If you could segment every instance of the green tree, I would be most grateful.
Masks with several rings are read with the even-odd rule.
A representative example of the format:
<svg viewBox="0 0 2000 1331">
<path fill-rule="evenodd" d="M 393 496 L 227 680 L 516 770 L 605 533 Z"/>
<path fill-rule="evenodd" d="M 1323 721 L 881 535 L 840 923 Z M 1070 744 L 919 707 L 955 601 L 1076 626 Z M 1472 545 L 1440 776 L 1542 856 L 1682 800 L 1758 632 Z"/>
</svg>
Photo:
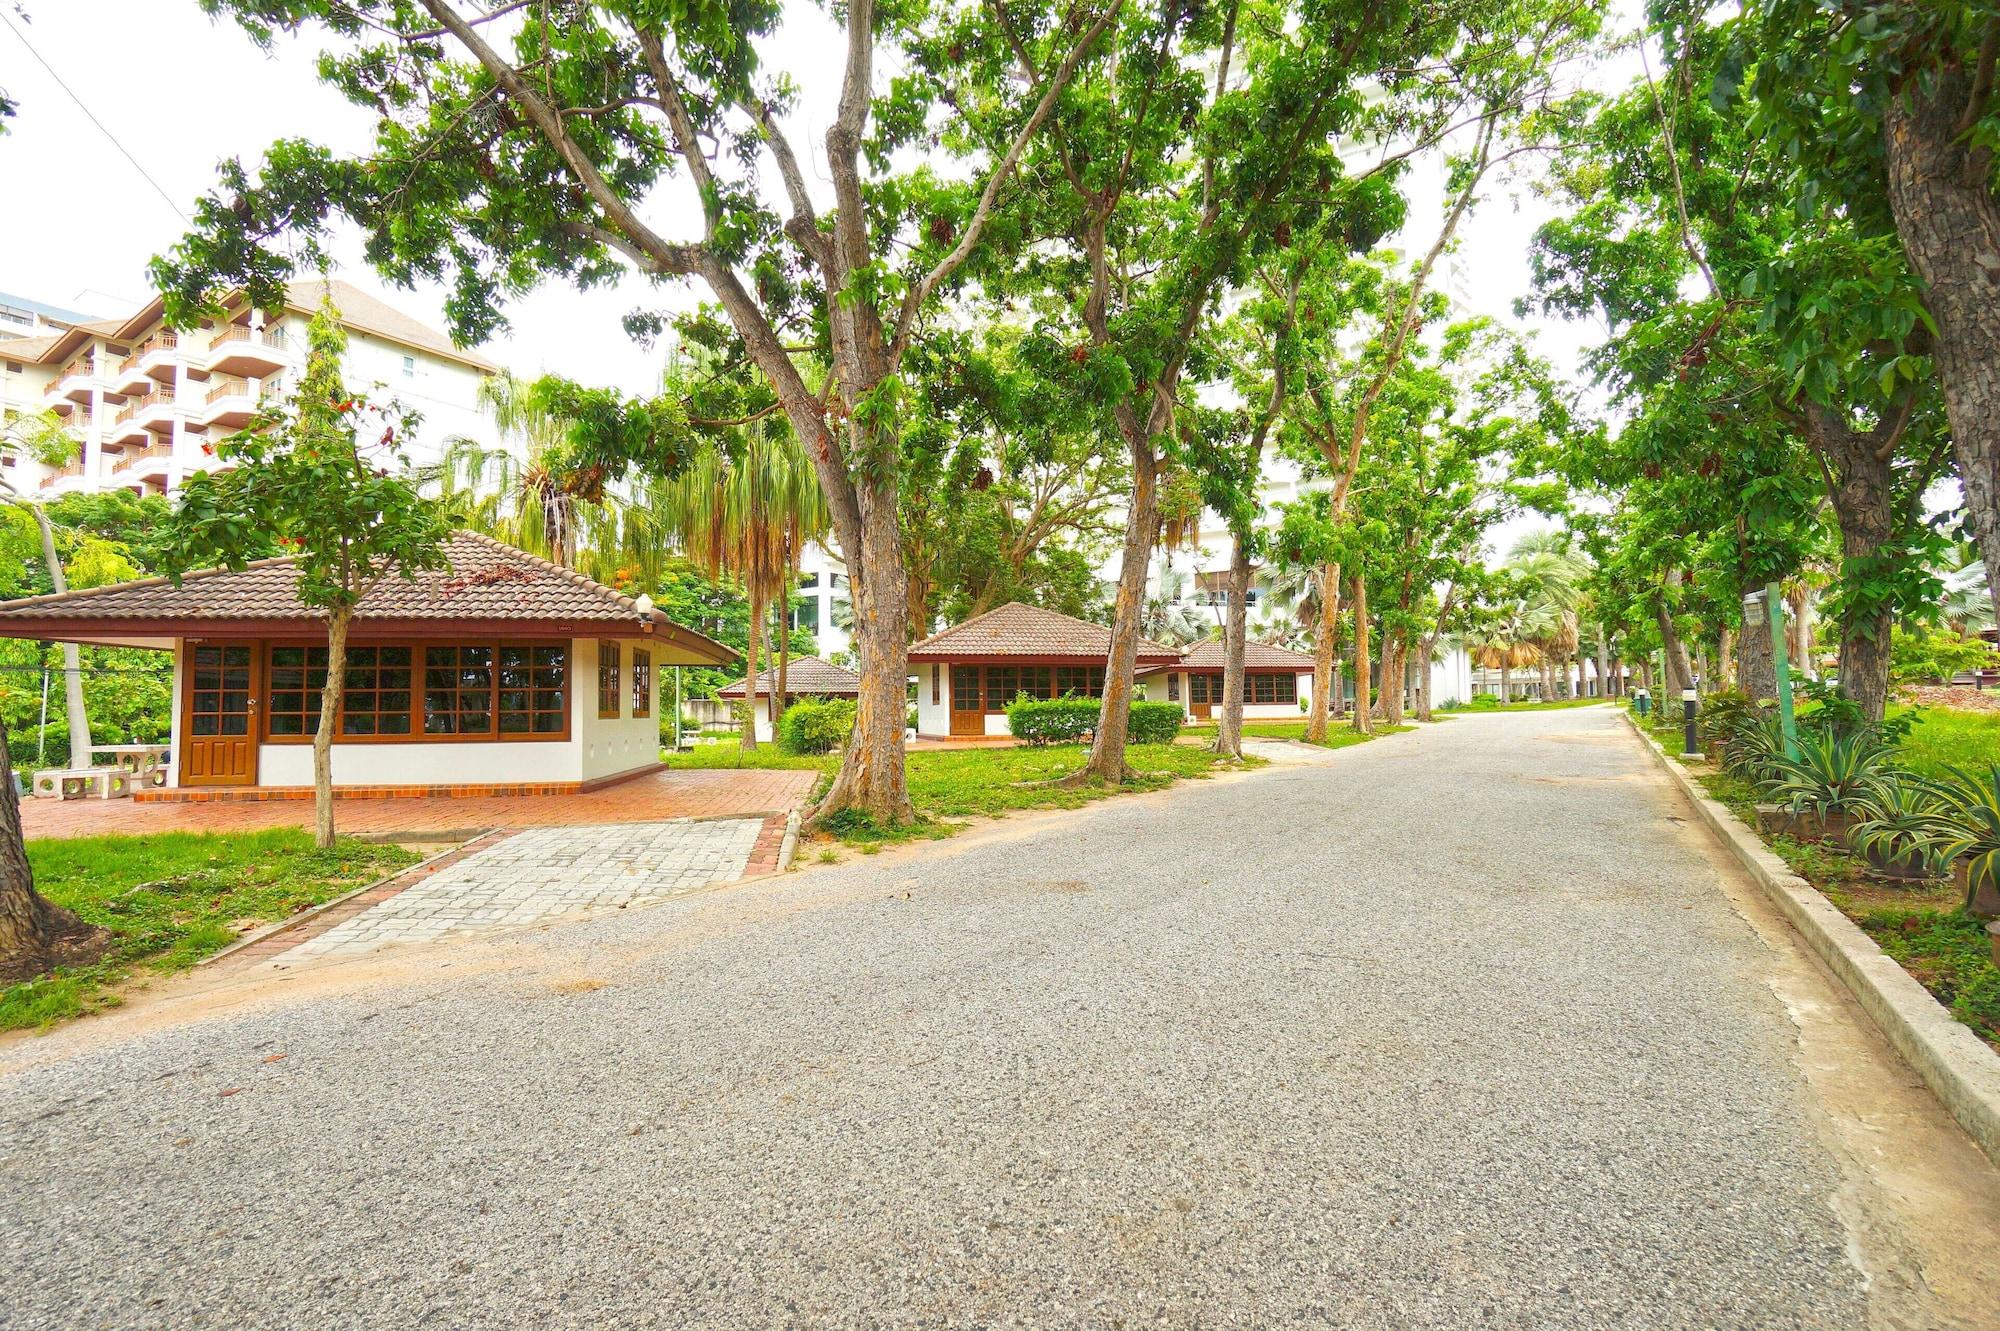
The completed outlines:
<svg viewBox="0 0 2000 1331">
<path fill-rule="evenodd" d="M 1768 132 L 1785 167 L 1778 190 L 1806 225 L 1846 229 L 1871 242 L 1898 242 L 1910 297 L 1922 303 L 1965 496 L 1966 523 L 1986 562 L 1989 598 L 2000 609 L 2000 304 L 1993 299 L 2000 231 L 2000 106 L 1994 96 L 1996 60 L 2000 60 L 2000 7 L 1987 0 L 1761 0 L 1750 5 L 1740 39 L 1717 72 L 1723 93 L 1747 79 L 1753 87 L 1758 126 Z"/>
<path fill-rule="evenodd" d="M 803 448 L 788 431 L 758 423 L 748 427 L 732 452 L 715 446 L 701 453 L 663 489 L 654 511 L 692 563 L 711 579 L 731 578 L 743 587 L 749 609 L 745 658 L 748 678 L 757 679 L 770 606 L 789 606 L 805 546 L 823 538 L 829 526 L 828 509 L 814 469 Z M 774 733 L 786 702 L 789 635 L 779 637 L 779 665 L 768 704 Z M 753 716 L 741 732 L 745 750 L 758 746 Z"/>
<path fill-rule="evenodd" d="M 285 407 L 266 411 L 219 445 L 218 455 L 229 467 L 189 477 L 168 525 L 168 572 L 177 581 L 191 568 L 212 564 L 241 570 L 272 536 L 295 554 L 299 600 L 327 617 L 327 667 L 313 749 L 316 845 L 325 850 L 334 845 L 331 752 L 344 684 L 347 638 L 356 608 L 383 580 L 445 567 L 451 522 L 442 507 L 418 495 L 399 447 L 412 418 L 392 404 L 371 404 L 347 391 L 339 371 L 347 340 L 331 303 L 318 309 L 309 327 L 306 369 L 295 397 Z M 365 421 L 382 434 L 364 444 L 360 437 Z"/>
<path fill-rule="evenodd" d="M 899 522 L 905 354 L 980 245 L 1023 152 L 1114 14 L 1050 6 L 906 8 L 855 0 L 837 12 L 844 31 L 841 92 L 818 162 L 803 160 L 787 128 L 796 87 L 759 54 L 783 21 L 780 5 L 679 7 L 618 0 L 584 6 L 514 5 L 490 15 L 448 0 L 201 0 L 267 42 L 278 28 L 315 27 L 335 44 L 320 62 L 324 78 L 377 119 L 373 144 L 351 157 L 300 140 L 274 144 L 255 180 L 238 162 L 224 165 L 221 189 L 198 205 L 197 230 L 154 269 L 176 318 L 193 318 L 217 283 L 242 283 L 255 301 L 271 299 L 292 263 L 267 242 L 284 235 L 310 260 L 338 216 L 362 228 L 371 262 L 393 280 L 448 276 L 453 331 L 474 342 L 500 326 L 504 299 L 548 278 L 593 287 L 626 270 L 675 287 L 698 283 L 719 306 L 732 358 L 754 366 L 815 467 L 851 581 L 862 682 L 854 735 L 816 817 L 852 807 L 887 823 L 912 819 L 903 761 L 908 629 Z M 905 150 L 933 146 L 970 164 L 969 173 L 892 167 Z M 644 333 L 665 327 L 665 315 L 642 311 L 627 326 Z M 678 204 L 699 218 L 695 236 L 675 235 Z M 879 88 L 874 67 L 886 47 L 898 74 Z M 1024 78 L 998 77 L 997 64 L 1026 54 Z M 823 383 L 810 385 L 798 355 L 827 368 Z M 829 181 L 832 208 L 814 197 L 813 178 Z M 761 173 L 774 167 L 779 190 L 765 190 Z"/>
</svg>

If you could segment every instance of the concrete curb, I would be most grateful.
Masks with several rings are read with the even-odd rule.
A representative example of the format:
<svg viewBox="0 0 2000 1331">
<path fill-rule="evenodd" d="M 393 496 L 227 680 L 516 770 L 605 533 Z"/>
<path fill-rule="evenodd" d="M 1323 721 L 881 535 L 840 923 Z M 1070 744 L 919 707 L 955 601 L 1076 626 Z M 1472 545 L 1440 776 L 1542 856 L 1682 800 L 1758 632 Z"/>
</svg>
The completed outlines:
<svg viewBox="0 0 2000 1331">
<path fill-rule="evenodd" d="M 789 870 L 794 858 L 801 825 L 801 816 L 796 807 L 787 815 L 785 829 L 780 847 L 777 864 L 777 872 L 781 874 Z"/>
<path fill-rule="evenodd" d="M 1791 871 L 1749 828 L 1712 797 L 1621 708 L 1624 719 L 1715 836 L 1724 844 L 1814 953 L 1869 1014 L 1887 1038 L 1989 1158 L 2000 1164 L 2000 1056 L 1945 1010 L 1932 995 L 1811 884 Z"/>
</svg>

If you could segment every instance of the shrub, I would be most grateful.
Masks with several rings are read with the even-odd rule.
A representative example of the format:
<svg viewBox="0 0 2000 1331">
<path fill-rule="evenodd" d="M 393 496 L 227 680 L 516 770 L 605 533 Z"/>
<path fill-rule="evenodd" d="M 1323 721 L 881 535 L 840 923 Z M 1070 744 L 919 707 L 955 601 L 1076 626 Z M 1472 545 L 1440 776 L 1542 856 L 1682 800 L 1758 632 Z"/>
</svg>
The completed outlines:
<svg viewBox="0 0 2000 1331">
<path fill-rule="evenodd" d="M 1019 696 L 1006 708 L 1009 730 L 1014 737 L 1031 745 L 1077 742 L 1095 729 L 1100 713 L 1100 703 L 1097 699 L 1072 696 L 1049 700 Z"/>
<path fill-rule="evenodd" d="M 1992 667 L 1995 663 L 1993 648 L 1980 639 L 1961 640 L 1952 634 L 1924 628 L 1911 632 L 1899 626 L 1892 630 L 1892 679 L 1897 683 L 1948 682 L 1958 673 Z"/>
<path fill-rule="evenodd" d="M 1178 736 L 1186 714 L 1180 704 L 1164 702 L 1135 702 L 1131 706 L 1128 736 L 1131 742 L 1140 744 L 1157 743 L 1172 743 Z"/>
<path fill-rule="evenodd" d="M 786 754 L 813 755 L 831 752 L 841 746 L 854 729 L 856 706 L 852 700 L 835 699 L 824 701 L 805 701 L 794 703 L 784 714 L 780 722 L 778 736 L 779 746 Z"/>
</svg>

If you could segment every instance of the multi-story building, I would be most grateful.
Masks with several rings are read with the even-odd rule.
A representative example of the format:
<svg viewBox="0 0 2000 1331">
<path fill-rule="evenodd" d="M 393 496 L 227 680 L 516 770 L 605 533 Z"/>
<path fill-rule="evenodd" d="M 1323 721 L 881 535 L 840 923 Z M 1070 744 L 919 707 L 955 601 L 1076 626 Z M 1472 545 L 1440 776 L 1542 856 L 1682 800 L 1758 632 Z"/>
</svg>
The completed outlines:
<svg viewBox="0 0 2000 1331">
<path fill-rule="evenodd" d="M 60 311 L 43 318 L 35 335 L 0 342 L 0 422 L 42 410 L 57 414 L 77 444 L 71 460 L 52 467 L 10 448 L 0 459 L 0 472 L 19 493 L 48 495 L 124 488 L 140 494 L 171 492 L 188 474 L 217 466 L 214 441 L 245 425 L 265 402 L 282 395 L 303 371 L 307 325 L 328 283 L 292 282 L 281 309 L 255 310 L 238 295 L 227 302 L 225 314 L 180 332 L 165 326 L 158 297 L 128 317 L 64 322 Z M 491 439 L 492 424 L 480 411 L 479 386 L 497 368 L 481 357 L 453 346 L 449 338 L 348 283 L 334 281 L 330 291 L 349 338 L 343 376 L 352 389 L 414 409 L 422 419 L 405 449 L 418 466 L 435 461 L 452 435 Z"/>
</svg>

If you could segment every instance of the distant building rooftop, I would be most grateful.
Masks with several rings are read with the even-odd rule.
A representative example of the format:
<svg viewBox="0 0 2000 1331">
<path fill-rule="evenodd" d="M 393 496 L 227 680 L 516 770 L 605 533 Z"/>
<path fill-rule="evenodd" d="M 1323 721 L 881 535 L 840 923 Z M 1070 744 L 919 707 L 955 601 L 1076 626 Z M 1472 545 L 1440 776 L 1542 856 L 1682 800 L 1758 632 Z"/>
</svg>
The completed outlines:
<svg viewBox="0 0 2000 1331">
<path fill-rule="evenodd" d="M 0 292 L 0 318 L 26 325 L 42 322 L 71 326 L 96 320 L 98 316 L 65 308 L 7 292 Z"/>
</svg>

